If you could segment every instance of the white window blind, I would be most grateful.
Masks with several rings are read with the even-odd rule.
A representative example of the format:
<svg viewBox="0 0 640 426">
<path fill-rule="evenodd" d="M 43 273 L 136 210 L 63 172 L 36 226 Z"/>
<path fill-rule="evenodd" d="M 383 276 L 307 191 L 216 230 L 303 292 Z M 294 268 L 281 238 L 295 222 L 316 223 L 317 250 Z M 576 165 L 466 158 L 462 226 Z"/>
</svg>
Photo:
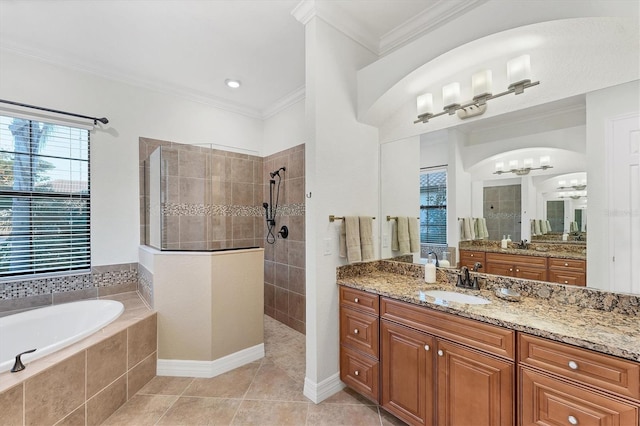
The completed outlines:
<svg viewBox="0 0 640 426">
<path fill-rule="evenodd" d="M 22 118 L 0 115 L 0 278 L 42 273 L 86 269 L 90 267 L 90 199 L 89 176 L 89 130 Z"/>
<path fill-rule="evenodd" d="M 447 212 L 447 176 L 446 169 L 436 170 L 422 171 L 420 175 L 420 237 L 421 243 L 428 244 L 447 244 L 447 230 L 446 226 Z"/>
</svg>

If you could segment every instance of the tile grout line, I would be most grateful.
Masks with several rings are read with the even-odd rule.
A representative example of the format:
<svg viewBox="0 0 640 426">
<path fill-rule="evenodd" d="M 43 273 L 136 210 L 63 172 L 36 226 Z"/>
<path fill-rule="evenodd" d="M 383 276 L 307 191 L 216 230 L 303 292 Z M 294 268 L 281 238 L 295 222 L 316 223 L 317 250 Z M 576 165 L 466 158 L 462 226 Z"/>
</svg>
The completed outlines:
<svg viewBox="0 0 640 426">
<path fill-rule="evenodd" d="M 159 423 L 173 407 L 180 399 L 184 394 L 191 384 L 195 381 L 195 377 L 193 377 L 189 383 L 185 387 L 180 394 L 181 395 L 163 395 L 164 396 L 173 396 L 177 398 L 167 407 L 167 408 L 154 424 L 155 425 L 159 424 Z M 154 394 L 154 396 L 162 395 L 162 394 Z M 138 392 L 135 394 L 137 395 L 140 393 Z"/>
</svg>

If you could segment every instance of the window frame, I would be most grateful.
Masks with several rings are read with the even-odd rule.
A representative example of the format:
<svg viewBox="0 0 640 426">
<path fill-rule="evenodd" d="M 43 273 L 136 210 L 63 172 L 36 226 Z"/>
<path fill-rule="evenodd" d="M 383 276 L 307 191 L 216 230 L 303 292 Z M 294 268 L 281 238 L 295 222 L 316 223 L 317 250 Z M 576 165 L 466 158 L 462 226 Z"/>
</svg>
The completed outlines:
<svg viewBox="0 0 640 426">
<path fill-rule="evenodd" d="M 448 213 L 448 177 L 447 166 L 437 166 L 433 167 L 420 168 L 420 241 L 422 245 L 439 246 L 448 246 L 448 241 L 447 233 L 448 229 L 447 219 Z M 426 238 L 429 234 L 429 212 L 434 211 L 441 211 L 444 210 L 444 219 L 442 225 L 436 225 L 444 230 L 438 233 L 442 235 L 443 240 L 433 241 L 428 241 L 425 237 L 423 240 L 423 234 Z M 426 192 L 434 193 L 440 190 L 444 190 L 444 204 L 433 205 L 423 204 L 423 194 Z M 436 173 L 444 173 L 445 185 L 431 185 L 423 186 L 422 181 L 423 175 L 434 174 Z M 423 213 L 426 213 L 426 217 L 423 217 Z M 428 188 L 433 188 L 430 192 Z"/>
</svg>

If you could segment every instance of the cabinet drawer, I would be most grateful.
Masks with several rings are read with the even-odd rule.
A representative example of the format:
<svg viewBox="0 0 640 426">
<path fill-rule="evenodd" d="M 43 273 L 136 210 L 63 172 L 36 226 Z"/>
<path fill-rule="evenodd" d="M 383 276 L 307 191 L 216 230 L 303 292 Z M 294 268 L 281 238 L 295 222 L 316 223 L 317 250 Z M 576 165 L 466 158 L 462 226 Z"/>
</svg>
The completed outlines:
<svg viewBox="0 0 640 426">
<path fill-rule="evenodd" d="M 638 407 L 600 394 L 521 368 L 521 425 L 638 425 Z"/>
<path fill-rule="evenodd" d="M 340 286 L 340 304 L 343 306 L 347 306 L 351 308 L 377 315 L 379 314 L 379 297 L 378 295 L 355 289 L 347 287 Z"/>
<path fill-rule="evenodd" d="M 379 317 L 370 315 L 347 308 L 341 308 L 340 317 L 340 342 L 377 359 L 379 356 Z"/>
<path fill-rule="evenodd" d="M 547 258 L 545 257 L 521 255 L 516 255 L 496 253 L 486 253 L 486 263 L 505 263 L 513 265 L 515 267 L 519 266 L 524 267 L 546 269 L 547 267 Z"/>
<path fill-rule="evenodd" d="M 514 360 L 515 332 L 495 326 L 422 307 L 381 297 L 381 317 L 437 336 L 443 337 L 492 354 Z"/>
<path fill-rule="evenodd" d="M 350 349 L 341 344 L 340 353 L 340 375 L 341 379 L 345 384 L 376 402 L 379 403 L 379 362 Z"/>
<path fill-rule="evenodd" d="M 485 259 L 485 252 L 480 251 L 464 250 L 460 250 L 460 266 L 466 266 L 471 268 L 477 262 L 481 262 L 484 267 Z"/>
<path fill-rule="evenodd" d="M 579 259 L 569 259 L 553 258 L 549 258 L 549 269 L 570 270 L 584 273 L 586 270 L 586 261 Z"/>
<path fill-rule="evenodd" d="M 579 272 L 573 272 L 569 270 L 566 271 L 550 270 L 548 275 L 550 283 L 551 282 L 570 285 L 586 286 L 586 274 Z"/>
<path fill-rule="evenodd" d="M 640 364 L 584 349 L 524 334 L 519 334 L 519 357 L 520 363 L 540 368 L 586 384 L 593 385 L 612 392 L 639 400 L 640 396 Z"/>
</svg>

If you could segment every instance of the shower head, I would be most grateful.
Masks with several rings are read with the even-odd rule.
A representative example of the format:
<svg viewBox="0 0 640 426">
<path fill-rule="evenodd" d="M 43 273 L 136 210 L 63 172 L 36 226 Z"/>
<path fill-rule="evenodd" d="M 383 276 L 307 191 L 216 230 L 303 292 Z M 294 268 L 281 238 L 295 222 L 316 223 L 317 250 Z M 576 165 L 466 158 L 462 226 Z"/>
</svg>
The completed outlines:
<svg viewBox="0 0 640 426">
<path fill-rule="evenodd" d="M 286 171 L 286 168 L 284 167 L 282 167 L 277 170 L 273 172 L 270 172 L 270 175 L 272 179 L 276 176 L 280 177 L 279 171 Z"/>
</svg>

